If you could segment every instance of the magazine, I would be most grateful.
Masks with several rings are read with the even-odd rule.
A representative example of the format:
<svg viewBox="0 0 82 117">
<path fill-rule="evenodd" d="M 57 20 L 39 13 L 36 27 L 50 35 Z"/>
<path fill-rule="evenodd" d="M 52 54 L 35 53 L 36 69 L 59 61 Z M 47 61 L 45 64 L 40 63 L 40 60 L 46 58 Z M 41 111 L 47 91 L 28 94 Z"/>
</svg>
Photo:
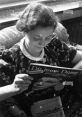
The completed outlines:
<svg viewBox="0 0 82 117">
<path fill-rule="evenodd" d="M 32 63 L 31 62 L 29 69 L 29 73 L 34 79 L 31 87 L 33 91 L 34 90 L 39 90 L 50 87 L 57 85 L 58 85 L 58 83 L 66 81 L 75 81 L 73 80 L 77 79 L 82 76 L 82 70 L 78 69 L 69 68 L 65 67 L 61 67 L 49 65 L 44 64 Z"/>
</svg>

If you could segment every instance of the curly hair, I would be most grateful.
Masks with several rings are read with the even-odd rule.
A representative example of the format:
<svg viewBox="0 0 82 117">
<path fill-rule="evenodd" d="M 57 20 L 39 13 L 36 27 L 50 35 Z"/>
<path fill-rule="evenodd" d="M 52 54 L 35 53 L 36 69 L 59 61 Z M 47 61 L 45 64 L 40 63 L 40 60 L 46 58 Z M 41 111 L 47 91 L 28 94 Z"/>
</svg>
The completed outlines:
<svg viewBox="0 0 82 117">
<path fill-rule="evenodd" d="M 18 21 L 17 20 L 16 26 L 19 31 L 27 32 L 33 29 L 37 26 L 39 26 L 46 27 L 51 26 L 55 28 L 57 24 L 58 18 L 55 14 L 51 8 L 41 3 L 31 3 L 27 5 L 27 6 L 21 14 Z"/>
</svg>

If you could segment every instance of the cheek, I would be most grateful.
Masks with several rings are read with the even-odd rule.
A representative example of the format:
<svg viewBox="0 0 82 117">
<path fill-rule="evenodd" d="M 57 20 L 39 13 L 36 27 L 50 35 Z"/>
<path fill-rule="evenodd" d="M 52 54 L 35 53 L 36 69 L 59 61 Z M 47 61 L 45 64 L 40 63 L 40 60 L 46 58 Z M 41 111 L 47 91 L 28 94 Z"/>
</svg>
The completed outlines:
<svg viewBox="0 0 82 117">
<path fill-rule="evenodd" d="M 50 43 L 52 39 L 50 40 L 48 40 L 44 43 L 46 43 L 46 45 Z"/>
<path fill-rule="evenodd" d="M 37 42 L 33 42 L 33 45 L 36 45 L 34 46 L 39 45 L 39 41 L 35 41 Z"/>
</svg>

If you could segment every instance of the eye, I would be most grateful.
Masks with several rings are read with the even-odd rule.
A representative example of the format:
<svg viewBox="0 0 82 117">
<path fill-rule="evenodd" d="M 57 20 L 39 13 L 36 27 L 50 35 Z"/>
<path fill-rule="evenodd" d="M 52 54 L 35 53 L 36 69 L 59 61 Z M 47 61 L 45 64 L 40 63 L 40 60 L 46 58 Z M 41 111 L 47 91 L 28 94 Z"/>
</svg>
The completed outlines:
<svg viewBox="0 0 82 117">
<path fill-rule="evenodd" d="M 49 35 L 49 36 L 44 39 L 46 40 L 51 40 L 52 39 L 52 35 Z"/>
<path fill-rule="evenodd" d="M 46 36 L 46 40 L 51 40 L 57 37 L 56 34 L 51 34 L 53 35 L 49 35 L 47 38 Z"/>
<path fill-rule="evenodd" d="M 33 37 L 34 42 L 35 41 L 38 41 L 42 38 L 38 35 L 37 35 Z"/>
</svg>

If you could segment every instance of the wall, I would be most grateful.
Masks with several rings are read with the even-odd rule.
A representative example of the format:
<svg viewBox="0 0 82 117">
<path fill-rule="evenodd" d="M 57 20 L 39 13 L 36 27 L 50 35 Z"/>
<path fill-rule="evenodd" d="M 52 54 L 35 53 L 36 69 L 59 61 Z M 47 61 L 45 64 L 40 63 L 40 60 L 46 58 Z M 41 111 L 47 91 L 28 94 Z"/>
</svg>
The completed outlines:
<svg viewBox="0 0 82 117">
<path fill-rule="evenodd" d="M 80 18 L 77 18 L 66 20 L 62 22 L 65 26 L 67 28 L 68 32 L 70 35 L 70 40 L 73 42 L 80 44 L 82 44 L 82 17 L 78 17 Z"/>
</svg>

